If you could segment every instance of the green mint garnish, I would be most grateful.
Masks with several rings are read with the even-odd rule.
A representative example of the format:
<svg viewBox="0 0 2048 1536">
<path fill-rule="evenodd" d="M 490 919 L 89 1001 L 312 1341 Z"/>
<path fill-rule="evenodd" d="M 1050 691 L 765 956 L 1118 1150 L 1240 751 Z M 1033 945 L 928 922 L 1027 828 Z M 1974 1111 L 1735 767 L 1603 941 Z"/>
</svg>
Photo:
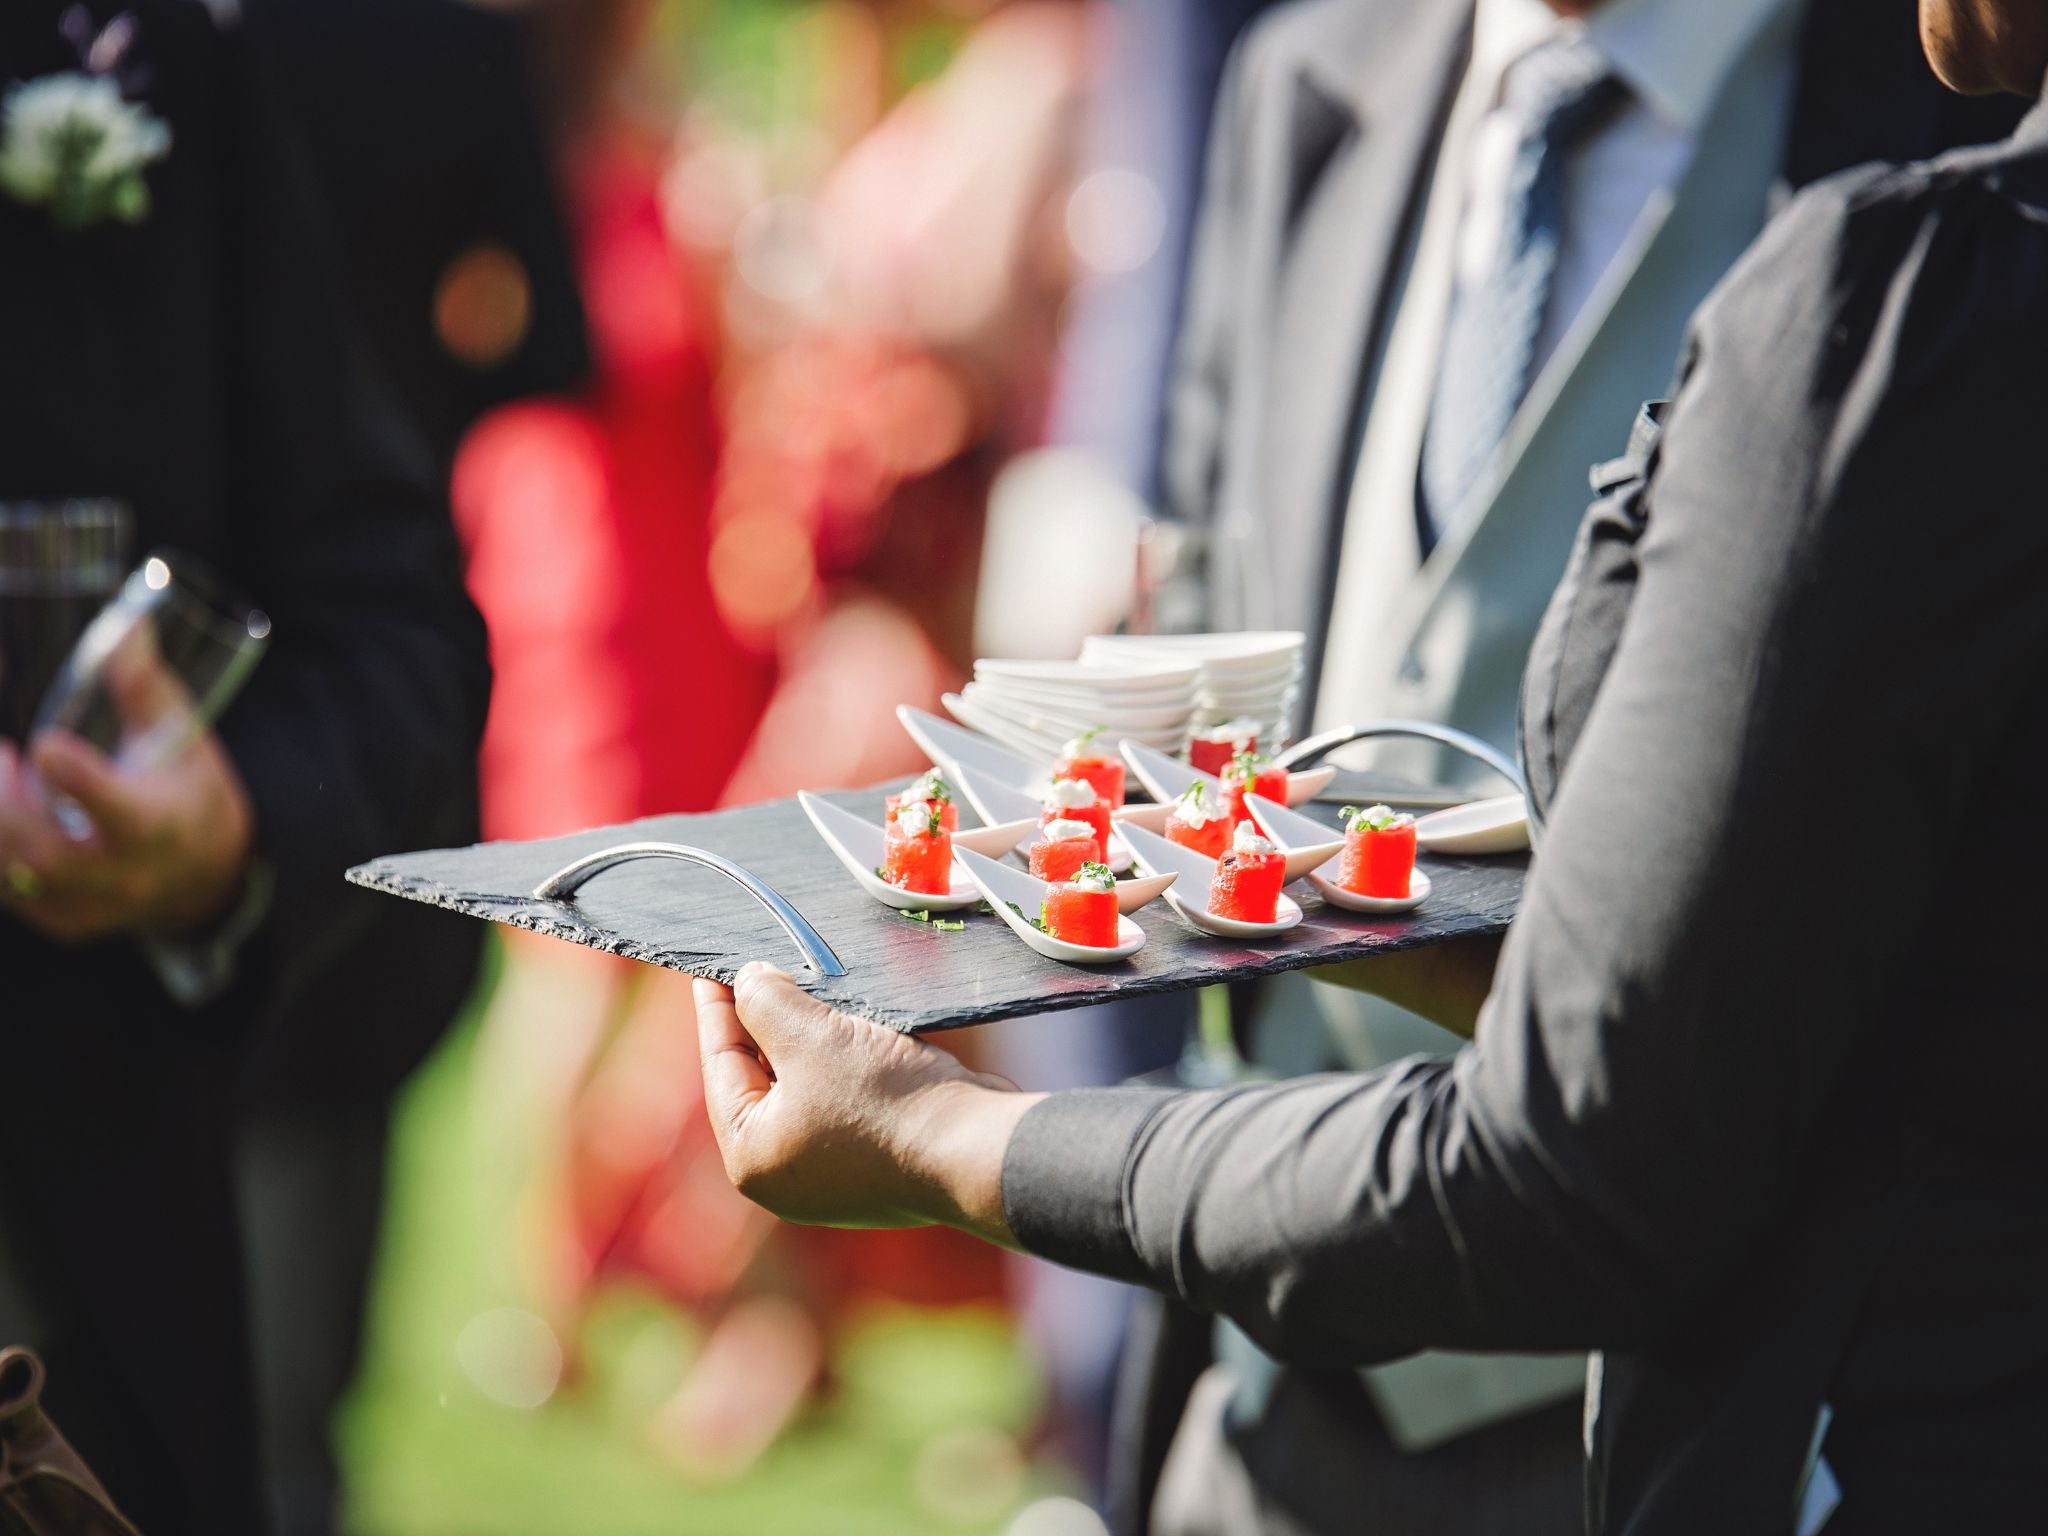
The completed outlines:
<svg viewBox="0 0 2048 1536">
<path fill-rule="evenodd" d="M 940 803 L 950 803 L 952 799 L 949 785 L 937 770 L 930 770 L 910 784 L 904 792 L 902 798 L 909 801 L 924 800 Z"/>
<path fill-rule="evenodd" d="M 1091 746 L 1095 739 L 1104 733 L 1105 727 L 1095 726 L 1082 731 L 1074 740 L 1073 746 L 1077 749 L 1075 755 Z"/>
<path fill-rule="evenodd" d="M 1243 749 L 1234 754 L 1227 770 L 1227 776 L 1239 779 L 1247 783 L 1251 782 L 1263 768 L 1270 767 L 1271 759 L 1250 749 Z"/>
<path fill-rule="evenodd" d="M 899 915 L 912 921 L 923 923 L 927 923 L 932 919 L 929 910 L 899 910 Z"/>
<path fill-rule="evenodd" d="M 1347 805 L 1340 812 L 1343 825 L 1347 831 L 1382 831 L 1394 826 L 1401 818 L 1387 806 L 1381 805 L 1365 809 Z"/>
<path fill-rule="evenodd" d="M 942 931 L 964 931 L 966 924 L 962 921 L 953 921 L 935 920 L 932 924 L 933 928 Z"/>
</svg>

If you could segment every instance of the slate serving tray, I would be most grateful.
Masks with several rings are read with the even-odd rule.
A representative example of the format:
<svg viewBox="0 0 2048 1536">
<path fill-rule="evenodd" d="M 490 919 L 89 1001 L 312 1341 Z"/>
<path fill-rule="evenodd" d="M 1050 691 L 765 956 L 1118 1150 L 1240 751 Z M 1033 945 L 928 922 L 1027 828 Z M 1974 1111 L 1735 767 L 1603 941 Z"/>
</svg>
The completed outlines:
<svg viewBox="0 0 2048 1536">
<path fill-rule="evenodd" d="M 1480 859 L 1422 856 L 1435 887 L 1428 903 L 1411 916 L 1371 917 L 1327 906 L 1304 881 L 1289 889 L 1306 910 L 1305 922 L 1275 939 L 1250 945 L 1197 934 L 1158 901 L 1135 915 L 1149 940 L 1130 961 L 1086 969 L 1050 961 L 1029 950 L 997 917 L 968 910 L 963 931 L 941 931 L 905 918 L 865 895 L 820 839 L 793 798 L 707 814 L 663 816 L 547 840 L 411 853 L 380 858 L 347 872 L 352 883 L 723 982 L 749 959 L 777 962 L 815 995 L 846 1011 L 907 1033 L 956 1028 L 1142 994 L 1174 991 L 1504 930 L 1516 912 L 1527 867 L 1526 856 Z M 841 979 L 814 975 L 772 917 L 736 886 L 714 871 L 666 859 L 627 864 L 598 875 L 569 902 L 539 902 L 529 893 L 549 875 L 585 854 L 633 840 L 677 842 L 724 854 L 770 883 L 819 931 L 849 970 Z M 828 794 L 827 798 L 879 820 L 883 788 Z M 1335 824 L 1335 808 L 1299 808 Z"/>
</svg>

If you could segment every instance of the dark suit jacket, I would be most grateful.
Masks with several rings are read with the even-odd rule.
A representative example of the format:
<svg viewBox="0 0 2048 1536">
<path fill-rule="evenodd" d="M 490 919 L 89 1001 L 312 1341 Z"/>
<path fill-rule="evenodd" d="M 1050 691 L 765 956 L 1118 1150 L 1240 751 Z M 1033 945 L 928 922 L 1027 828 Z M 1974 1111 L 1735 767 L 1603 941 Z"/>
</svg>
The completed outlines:
<svg viewBox="0 0 2048 1536">
<path fill-rule="evenodd" d="M 1367 381 L 1386 326 L 1400 262 L 1469 45 L 1471 4 L 1417 0 L 1302 0 L 1259 20 L 1233 56 L 1218 111 L 1163 458 L 1169 509 L 1191 525 L 1211 530 L 1235 514 L 1255 520 L 1274 563 L 1256 579 L 1270 588 L 1270 609 L 1249 617 L 1232 606 L 1247 573 L 1212 566 L 1206 573 L 1217 618 L 1295 624 L 1310 634 L 1310 699 L 1320 670 Z M 1912 0 L 1812 0 L 1801 22 L 1798 71 L 1779 167 L 1787 190 L 1869 159 L 1909 160 L 2007 134 L 2023 108 L 2009 100 L 1964 100 L 1940 89 L 1920 55 Z M 1124 1529 L 1143 1524 L 1150 1487 L 1179 1418 L 1179 1404 L 1210 1351 L 1210 1325 L 1168 1309 L 1131 1355 L 1120 1429 Z M 1240 1429 L 1284 1442 L 1316 1430 L 1274 1419 Z M 1560 517 L 1554 560 L 1561 567 L 1569 525 Z M 1656 390 L 1665 376 L 1662 361 L 1636 388 Z M 1361 1398 L 1351 1406 L 1360 1420 L 1373 1412 Z"/>
<path fill-rule="evenodd" d="M 513 398 L 572 388 L 589 368 L 581 304 L 531 80 L 523 17 L 459 0 L 270 0 L 280 59 L 332 220 L 354 306 L 373 342 L 384 378 L 444 458 L 480 413 Z M 506 355 L 486 367 L 453 358 L 434 331 L 437 286 L 457 256 L 486 243 L 516 259 L 529 287 L 525 332 Z"/>
<path fill-rule="evenodd" d="M 1125 1089 L 1053 1096 L 1022 1121 L 1004 1167 L 1005 1209 L 1034 1252 L 1151 1285 L 1234 1319 L 1278 1355 L 1316 1366 L 1387 1359 L 1423 1347 L 1602 1350 L 1589 1400 L 1590 1530 L 1644 1536 L 1785 1532 L 1824 1404 L 1833 1412 L 1823 1451 L 1845 1492 L 1831 1533 L 2031 1532 L 2048 1508 L 2048 1124 L 2037 1111 L 2048 1041 L 2040 1026 L 2048 814 L 2035 790 L 2048 733 L 2048 521 L 2039 516 L 2038 424 L 2048 415 L 2048 106 L 2011 143 L 1914 166 L 1846 173 L 1799 197 L 1697 316 L 1674 400 L 1594 509 L 1544 627 L 1525 691 L 1524 728 L 1542 831 L 1529 888 L 1472 1045 L 1454 1059 L 1219 1093 Z"/>
<path fill-rule="evenodd" d="M 169 156 L 147 172 L 155 207 L 144 223 L 59 232 L 44 210 L 0 198 L 0 471 L 7 495 L 117 495 L 134 505 L 142 543 L 189 549 L 216 566 L 272 613 L 275 644 L 221 730 L 257 806 L 259 851 L 276 870 L 275 900 L 230 992 L 194 1013 L 179 1010 L 129 943 L 54 948 L 0 923 L 7 1112 L 0 1115 L 0 1171 L 10 1259 L 26 1267 L 52 1331 L 50 1403 L 59 1419 L 151 1533 L 246 1531 L 254 1522 L 237 1246 L 228 1167 L 233 1083 L 250 1040 L 280 1027 L 321 1045 L 353 1091 L 385 1090 L 444 1020 L 474 965 L 474 939 L 453 926 L 403 974 L 387 974 L 381 1008 L 338 1018 L 329 1008 L 332 969 L 386 914 L 341 881 L 345 867 L 377 852 L 464 837 L 474 817 L 473 759 L 489 682 L 483 631 L 462 590 L 455 543 L 429 458 L 352 367 L 352 342 L 267 40 L 263 0 L 244 0 L 242 25 L 223 29 L 193 0 L 93 5 L 98 20 L 128 8 L 140 23 L 130 60 L 146 73 L 145 100 L 175 134 Z M 16 0 L 0 9 L 0 77 L 30 78 L 78 66 L 57 28 L 60 0 Z"/>
</svg>

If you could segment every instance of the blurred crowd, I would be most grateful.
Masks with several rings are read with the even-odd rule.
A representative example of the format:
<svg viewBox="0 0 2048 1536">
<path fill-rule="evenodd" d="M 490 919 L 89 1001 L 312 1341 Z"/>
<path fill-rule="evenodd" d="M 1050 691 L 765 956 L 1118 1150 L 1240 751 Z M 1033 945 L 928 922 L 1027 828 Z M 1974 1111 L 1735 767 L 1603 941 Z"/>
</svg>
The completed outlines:
<svg viewBox="0 0 2048 1536">
<path fill-rule="evenodd" d="M 1179 278 L 1214 74 L 1249 6 L 927 3 L 599 0 L 477 10 L 453 0 L 287 10 L 314 94 L 307 108 L 338 203 L 349 270 L 383 362 L 445 454 L 471 591 L 489 626 L 495 687 L 480 761 L 484 836 L 518 839 L 882 778 L 920 762 L 892 713 L 959 686 L 980 646 L 1058 655 L 1132 604 Z M 774 1224 L 726 1185 L 698 1099 L 689 990 L 671 975 L 509 932 L 483 1012 L 470 1090 L 522 1184 L 490 1263 L 516 1275 L 506 1294 L 562 1352 L 561 1392 L 576 1390 L 589 1319 L 617 1295 L 655 1296 L 703 1329 L 690 1364 L 629 1430 L 684 1481 L 738 1479 L 830 1384 L 843 1326 L 881 1304 L 1013 1306 L 1031 1277 L 953 1233 L 807 1235 Z M 1055 1373 L 1053 1402 L 1082 1398 L 1030 1428 L 1078 1490 L 1097 1469 L 1115 1308 L 1107 1321 L 1077 1317 L 1078 1368 Z M 1065 610 L 1035 569 L 994 570 L 982 557 L 991 517 L 1011 531 L 1051 528 L 1103 575 Z M 394 100 L 373 124 L 345 89 L 353 61 L 381 72 Z M 1064 1358 L 1057 1319 L 1042 1345 Z"/>
</svg>

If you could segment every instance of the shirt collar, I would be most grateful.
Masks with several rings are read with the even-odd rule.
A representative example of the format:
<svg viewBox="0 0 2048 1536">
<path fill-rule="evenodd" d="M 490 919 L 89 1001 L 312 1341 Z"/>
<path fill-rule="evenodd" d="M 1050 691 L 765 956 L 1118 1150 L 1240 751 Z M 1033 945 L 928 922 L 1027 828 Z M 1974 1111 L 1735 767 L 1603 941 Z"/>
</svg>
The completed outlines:
<svg viewBox="0 0 2048 1536">
<path fill-rule="evenodd" d="M 1764 22 L 1798 0 L 1606 0 L 1582 22 L 1566 22 L 1543 0 L 1477 0 L 1472 67 L 1498 73 L 1543 42 L 1576 26 L 1644 103 L 1672 124 L 1688 132 L 1699 132 L 1731 69 Z"/>
</svg>

